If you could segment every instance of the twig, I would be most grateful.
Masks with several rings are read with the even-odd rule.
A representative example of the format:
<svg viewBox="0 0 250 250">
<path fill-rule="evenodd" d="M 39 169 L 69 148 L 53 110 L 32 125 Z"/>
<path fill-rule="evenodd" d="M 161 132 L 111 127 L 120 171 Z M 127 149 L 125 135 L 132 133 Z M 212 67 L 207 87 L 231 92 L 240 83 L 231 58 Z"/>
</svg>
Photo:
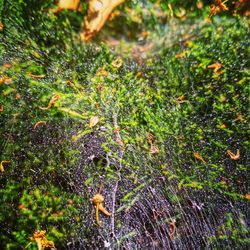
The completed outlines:
<svg viewBox="0 0 250 250">
<path fill-rule="evenodd" d="M 117 180 L 115 184 L 115 185 L 112 195 L 112 203 L 111 218 L 111 230 L 112 236 L 116 238 L 115 231 L 115 209 L 116 195 L 118 187 L 118 184 L 119 180 Z"/>
<path fill-rule="evenodd" d="M 123 154 L 122 146 L 123 145 L 119 144 L 118 155 L 120 159 L 119 166 L 118 175 L 119 179 L 116 182 L 113 190 L 112 197 L 112 207 L 111 224 L 111 232 L 113 237 L 117 240 L 117 238 L 115 234 L 115 210 L 116 198 L 116 194 L 118 189 L 118 185 L 120 178 L 120 171 L 122 167 L 121 158 L 122 160 Z M 119 128 L 117 118 L 117 113 L 114 113 L 113 116 L 113 122 L 115 131 L 116 141 L 122 142 L 122 140 L 121 136 L 119 132 Z"/>
</svg>

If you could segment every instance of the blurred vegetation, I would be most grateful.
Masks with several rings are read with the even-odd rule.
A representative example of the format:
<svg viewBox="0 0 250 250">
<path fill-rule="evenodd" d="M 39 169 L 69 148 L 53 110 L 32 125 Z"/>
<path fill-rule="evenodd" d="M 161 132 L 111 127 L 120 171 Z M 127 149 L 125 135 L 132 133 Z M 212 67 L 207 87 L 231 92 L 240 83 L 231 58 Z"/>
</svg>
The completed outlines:
<svg viewBox="0 0 250 250">
<path fill-rule="evenodd" d="M 158 207 L 153 206 L 147 211 L 140 212 L 140 204 L 146 203 L 148 187 L 155 187 L 158 193 L 152 199 L 162 198 L 170 203 L 169 214 L 163 214 L 159 223 L 166 225 L 170 247 L 177 250 L 181 241 L 188 246 L 189 228 L 200 247 L 213 247 L 217 249 L 228 249 L 238 247 L 246 247 L 249 242 L 249 189 L 247 165 L 249 161 L 249 70 L 250 60 L 249 19 L 230 9 L 220 13 L 208 20 L 211 1 L 144 1 L 132 0 L 119 7 L 119 15 L 107 23 L 92 43 L 80 43 L 79 32 L 88 5 L 82 0 L 83 12 L 64 10 L 58 14 L 53 13 L 54 1 L 17 1 L 7 0 L 0 3 L 2 30 L 0 34 L 0 102 L 1 160 L 4 170 L 0 174 L 0 249 L 37 249 L 35 242 L 30 239 L 36 230 L 46 230 L 48 239 L 53 241 L 58 249 L 95 249 L 102 249 L 107 241 L 116 249 L 127 245 L 129 240 L 135 240 L 134 247 L 139 247 L 138 230 L 148 243 L 147 233 L 148 227 L 128 231 L 125 217 L 131 212 L 135 221 L 139 221 L 140 213 L 149 213 Z M 116 211 L 115 225 L 119 239 L 113 239 L 109 219 L 101 218 L 103 226 L 98 228 L 95 221 L 94 208 L 89 199 L 98 191 L 100 184 L 104 187 L 105 205 L 110 212 L 113 204 L 112 195 L 116 194 Z M 207 235 L 199 235 L 204 231 L 195 232 L 195 224 L 189 224 L 186 215 L 192 211 L 190 203 L 194 199 L 204 205 L 202 216 L 218 216 Z M 177 237 L 173 240 L 168 225 L 171 218 L 177 221 Z M 99 117 L 99 121 L 93 128 L 89 123 L 90 117 Z M 239 157 L 234 161 L 226 151 L 236 154 L 239 149 Z M 53 96 L 58 98 L 50 107 L 46 109 Z M 113 46 L 108 38 L 113 39 L 119 45 Z M 232 1 L 227 1 L 228 7 L 233 6 Z M 117 130 L 122 141 L 117 141 Z M 119 191 L 113 191 L 117 183 Z M 132 210 L 137 206 L 139 213 Z"/>
</svg>

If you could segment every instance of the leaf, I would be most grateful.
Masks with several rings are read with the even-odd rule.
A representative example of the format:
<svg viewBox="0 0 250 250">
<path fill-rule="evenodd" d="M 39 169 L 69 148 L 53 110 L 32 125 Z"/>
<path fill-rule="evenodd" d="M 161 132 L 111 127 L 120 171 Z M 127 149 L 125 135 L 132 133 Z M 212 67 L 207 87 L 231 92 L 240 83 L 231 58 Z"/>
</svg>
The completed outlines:
<svg viewBox="0 0 250 250">
<path fill-rule="evenodd" d="M 0 85 L 3 84 L 8 84 L 12 82 L 12 78 L 7 76 L 2 76 L 0 79 Z"/>
<path fill-rule="evenodd" d="M 104 198 L 101 194 L 97 193 L 99 194 L 94 195 L 92 199 L 91 200 L 94 205 L 95 205 L 96 209 L 96 221 L 99 226 L 101 225 L 101 223 L 99 219 L 99 211 L 100 211 L 105 215 L 109 217 L 110 215 L 111 217 L 111 213 L 108 212 L 103 205 L 104 199 Z"/>
<path fill-rule="evenodd" d="M 4 168 L 3 164 L 7 164 L 11 162 L 12 161 L 8 161 L 5 160 L 1 161 L 0 166 L 0 172 L 4 172 L 5 171 Z"/>
<path fill-rule="evenodd" d="M 214 73 L 217 74 L 221 74 L 222 72 L 221 70 L 219 73 L 220 68 L 221 69 L 222 66 L 223 65 L 217 62 L 208 66 L 209 69 L 213 69 Z"/>
<path fill-rule="evenodd" d="M 4 30 L 4 25 L 1 21 L 0 24 L 0 32 Z"/>
<path fill-rule="evenodd" d="M 180 59 L 186 57 L 186 56 L 188 53 L 188 51 L 186 50 L 183 51 L 175 55 L 175 58 Z"/>
<path fill-rule="evenodd" d="M 67 108 L 58 108 L 58 110 L 64 113 L 66 113 L 73 118 L 77 118 L 84 119 L 85 121 L 86 117 L 81 114 L 78 113 L 74 111 Z"/>
<path fill-rule="evenodd" d="M 236 154 L 234 154 L 231 150 L 227 150 L 227 154 L 229 155 L 232 160 L 238 160 L 240 157 L 240 152 L 238 148 Z"/>
<path fill-rule="evenodd" d="M 89 123 L 90 128 L 92 128 L 96 126 L 98 124 L 99 120 L 98 116 L 93 116 L 95 117 L 91 117 Z"/>
<path fill-rule="evenodd" d="M 229 0 L 225 0 L 223 3 L 222 0 L 215 0 L 215 3 L 211 5 L 210 6 L 210 17 L 217 14 L 219 12 L 228 10 L 228 7 L 224 4 Z"/>
<path fill-rule="evenodd" d="M 40 107 L 40 109 L 45 110 L 50 109 L 56 102 L 59 98 L 59 95 L 55 94 L 51 97 L 51 98 L 49 102 L 47 107 L 46 108 L 42 107 Z"/>
<path fill-rule="evenodd" d="M 99 68 L 97 72 L 96 73 L 97 76 L 108 76 L 109 72 L 108 72 L 103 68 Z"/>
<path fill-rule="evenodd" d="M 199 153 L 196 152 L 193 154 L 196 159 L 202 161 L 200 162 L 206 163 L 206 162 L 203 158 Z"/>
<path fill-rule="evenodd" d="M 156 145 L 152 144 L 151 143 L 150 149 L 150 153 L 153 154 L 158 154 L 159 153 L 159 149 Z"/>
<path fill-rule="evenodd" d="M 42 125 L 46 125 L 46 121 L 40 121 L 36 122 L 33 128 L 35 129 L 39 126 Z"/>
<path fill-rule="evenodd" d="M 122 65 L 122 59 L 119 57 L 117 58 L 112 62 L 112 66 L 117 69 L 119 69 Z"/>
<path fill-rule="evenodd" d="M 33 78 L 43 78 L 46 76 L 44 75 L 40 75 L 34 74 L 29 72 L 28 75 Z"/>
<path fill-rule="evenodd" d="M 43 250 L 47 248 L 54 250 L 56 249 L 53 241 L 50 241 L 46 239 L 46 231 L 44 230 L 40 230 L 36 231 L 33 235 L 32 240 L 34 240 L 37 244 L 38 250 Z"/>
</svg>

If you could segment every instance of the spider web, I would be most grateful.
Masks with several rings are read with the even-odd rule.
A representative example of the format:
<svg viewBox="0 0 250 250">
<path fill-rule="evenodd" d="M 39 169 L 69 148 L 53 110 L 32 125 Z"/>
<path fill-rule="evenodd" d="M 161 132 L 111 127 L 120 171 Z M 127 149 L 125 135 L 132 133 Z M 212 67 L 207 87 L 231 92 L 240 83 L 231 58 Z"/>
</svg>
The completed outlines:
<svg viewBox="0 0 250 250">
<path fill-rule="evenodd" d="M 5 48 L 1 56 L 1 65 L 16 62 L 20 65 L 12 77 L 16 91 L 21 93 L 23 102 L 13 101 L 6 92 L 1 102 L 8 110 L 1 121 L 1 159 L 10 158 L 14 164 L 1 178 L 1 187 L 3 194 L 10 183 L 22 183 L 15 198 L 4 198 L 0 203 L 9 205 L 17 220 L 19 214 L 27 221 L 31 220 L 28 214 L 22 213 L 17 207 L 26 189 L 31 193 L 38 189 L 44 194 L 52 192 L 54 196 L 71 198 L 80 197 L 80 203 L 73 202 L 74 209 L 69 208 L 69 203 L 63 203 L 67 212 L 66 220 L 58 223 L 45 220 L 37 224 L 43 229 L 49 230 L 51 225 L 64 232 L 66 236 L 59 249 L 230 249 L 245 248 L 249 242 L 249 212 L 248 203 L 237 194 L 246 194 L 249 190 L 246 168 L 248 160 L 246 141 L 245 122 L 241 127 L 236 125 L 229 106 L 228 110 L 218 111 L 212 108 L 216 103 L 211 96 L 199 99 L 203 94 L 202 86 L 214 86 L 212 94 L 221 93 L 220 98 L 224 92 L 231 103 L 236 96 L 241 104 L 235 108 L 237 113 L 243 114 L 247 112 L 248 102 L 245 89 L 237 82 L 248 74 L 246 69 L 250 62 L 245 53 L 249 45 L 245 38 L 236 45 L 237 55 L 232 66 L 227 65 L 227 76 L 221 80 L 226 85 L 226 81 L 231 80 L 231 85 L 235 85 L 234 93 L 222 86 L 216 76 L 201 77 L 202 73 L 191 71 L 192 64 L 199 64 L 198 59 L 191 54 L 184 63 L 176 61 L 175 54 L 185 48 L 177 39 L 187 32 L 185 27 L 179 35 L 169 33 L 169 29 L 165 27 L 165 34 L 155 43 L 153 51 L 142 65 L 132 59 L 124 60 L 124 68 L 107 80 L 112 89 L 124 88 L 128 90 L 112 96 L 109 92 L 105 93 L 110 102 L 101 103 L 100 113 L 104 121 L 93 130 L 88 130 L 88 118 L 96 112 L 96 106 L 85 97 L 77 99 L 77 94 L 91 96 L 97 83 L 91 79 L 99 67 L 110 63 L 115 53 L 97 45 L 82 45 L 72 42 L 74 35 L 69 37 L 73 47 L 68 51 L 59 47 L 65 43 L 59 39 L 59 45 L 53 47 L 48 40 L 39 48 L 37 39 L 32 37 L 40 28 L 45 34 L 43 38 L 50 35 L 60 38 L 60 28 L 50 31 L 44 19 L 37 30 L 24 31 L 25 37 L 19 32 L 23 25 L 13 33 L 7 29 L 1 38 Z M 47 95 L 47 100 L 55 90 L 61 93 L 63 106 L 82 114 L 87 113 L 85 121 L 72 118 L 72 112 L 58 112 L 53 109 L 44 114 L 39 108 L 43 98 L 43 90 Z M 114 214 L 110 219 L 100 214 L 102 227 L 97 227 L 94 207 L 90 200 L 99 190 L 105 199 L 105 208 Z M 1 221 L 1 233 L 4 242 L 15 242 L 12 232 L 20 229 L 7 214 Z M 27 84 L 27 70 L 32 70 L 32 63 L 46 67 L 46 76 L 40 80 L 31 81 Z M 157 155 L 151 154 L 147 133 L 151 133 L 155 138 L 154 142 L 161 152 Z M 240 151 L 240 159 L 234 162 L 226 153 L 227 147 Z M 115 130 L 119 125 L 121 138 L 126 141 L 126 149 L 117 144 Z M 222 121 L 227 121 L 226 127 L 232 125 L 232 132 L 225 133 L 216 127 Z M 73 91 L 69 91 L 66 79 L 73 78 L 79 83 Z M 7 25 L 12 25 L 20 19 L 11 15 L 5 17 Z M 46 125 L 34 129 L 34 122 L 42 118 L 46 119 Z M 214 46 L 207 48 L 206 53 L 218 53 L 221 48 Z M 25 229 L 29 237 L 37 228 L 27 224 Z M 185 102 L 176 104 L 176 98 L 182 94 L 186 96 Z M 233 39 L 224 39 L 221 46 L 230 47 Z M 204 163 L 192 155 L 197 151 L 205 158 Z M 41 211 L 49 204 L 43 200 L 37 206 Z M 196 25 L 192 35 L 199 33 L 204 25 Z M 137 126 L 127 126 L 130 117 L 134 117 Z M 201 138 L 195 136 L 201 129 L 205 131 Z M 142 79 L 135 77 L 139 70 L 142 74 Z M 28 53 L 30 48 L 41 55 Z M 198 39 L 205 39 L 210 42 L 205 36 L 197 35 Z M 227 51 L 218 56 L 225 58 Z M 134 77 L 124 77 L 132 72 Z M 157 99 L 157 93 L 161 93 L 161 99 Z M 28 178 L 28 186 L 22 186 Z M 58 188 L 51 192 L 52 185 Z M 64 80 L 61 84 L 58 74 Z M 140 99 L 140 95 L 145 97 L 145 101 Z M 22 17 L 27 17 L 25 10 Z M 38 75 L 42 73 L 36 68 Z"/>
</svg>

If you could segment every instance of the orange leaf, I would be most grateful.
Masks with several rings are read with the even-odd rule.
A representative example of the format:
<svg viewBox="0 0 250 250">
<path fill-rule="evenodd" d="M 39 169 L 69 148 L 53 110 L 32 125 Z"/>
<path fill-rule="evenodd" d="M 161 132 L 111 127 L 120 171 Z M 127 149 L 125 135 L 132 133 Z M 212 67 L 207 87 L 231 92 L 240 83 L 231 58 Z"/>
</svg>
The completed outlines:
<svg viewBox="0 0 250 250">
<path fill-rule="evenodd" d="M 250 200 L 250 193 L 249 193 L 245 195 L 245 198 L 248 200 Z"/>
<path fill-rule="evenodd" d="M 40 107 L 40 109 L 46 110 L 51 108 L 59 98 L 59 95 L 55 94 L 51 97 L 51 98 L 49 102 L 47 107 L 46 108 Z"/>
<path fill-rule="evenodd" d="M 210 17 L 217 14 L 219 12 L 228 10 L 228 7 L 224 4 L 229 0 L 225 0 L 223 3 L 222 0 L 215 0 L 215 3 L 210 6 Z"/>
<path fill-rule="evenodd" d="M 36 231 L 33 235 L 32 240 L 36 241 L 38 249 L 39 250 L 43 250 L 47 248 L 49 248 L 53 250 L 56 250 L 55 246 L 53 241 L 50 241 L 46 239 L 46 231 L 44 230 L 40 230 Z"/>
<path fill-rule="evenodd" d="M 222 65 L 223 64 L 221 64 L 217 62 L 208 66 L 209 69 L 213 69 L 214 73 L 219 74 L 218 70 L 219 71 L 221 69 Z"/>
<path fill-rule="evenodd" d="M 227 150 L 227 154 L 229 155 L 232 160 L 238 160 L 240 157 L 240 152 L 238 148 L 236 154 L 234 154 L 231 150 Z"/>
<path fill-rule="evenodd" d="M 2 66 L 6 69 L 8 69 L 12 67 L 12 66 L 13 65 L 7 63 Z"/>
<path fill-rule="evenodd" d="M 203 163 L 207 163 L 206 162 L 203 158 L 199 153 L 196 152 L 193 154 L 195 158 L 203 162 Z"/>
<path fill-rule="evenodd" d="M 12 78 L 7 76 L 4 76 L 0 78 L 0 84 L 8 84 L 12 82 Z"/>
<path fill-rule="evenodd" d="M 35 124 L 33 128 L 35 129 L 39 126 L 42 125 L 46 125 L 46 121 L 39 121 L 36 123 Z"/>
<path fill-rule="evenodd" d="M 29 72 L 28 75 L 33 78 L 43 78 L 46 76 L 44 75 L 40 75 L 34 74 Z"/>
<path fill-rule="evenodd" d="M 185 50 L 175 55 L 175 58 L 180 59 L 186 56 L 188 52 L 188 51 Z"/>
</svg>

